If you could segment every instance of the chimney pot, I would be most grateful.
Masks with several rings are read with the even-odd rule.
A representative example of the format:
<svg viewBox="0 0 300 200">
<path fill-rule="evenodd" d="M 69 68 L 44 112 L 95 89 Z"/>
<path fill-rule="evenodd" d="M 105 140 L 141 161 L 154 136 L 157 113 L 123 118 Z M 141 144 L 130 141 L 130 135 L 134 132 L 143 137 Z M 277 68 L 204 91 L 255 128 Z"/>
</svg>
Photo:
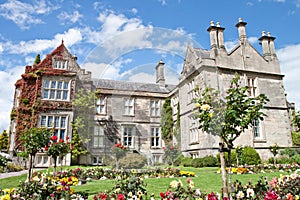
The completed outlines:
<svg viewBox="0 0 300 200">
<path fill-rule="evenodd" d="M 241 23 L 239 22 L 243 22 L 242 18 L 238 18 L 238 22 Z"/>
<path fill-rule="evenodd" d="M 216 25 L 218 27 L 220 27 L 220 22 L 217 22 Z"/>
<path fill-rule="evenodd" d="M 268 31 L 267 36 L 271 36 L 271 33 L 269 32 Z"/>
<path fill-rule="evenodd" d="M 211 21 L 210 24 L 210 26 L 214 26 L 214 21 Z"/>
<path fill-rule="evenodd" d="M 266 32 L 264 31 L 262 31 L 262 36 L 265 36 L 266 34 Z"/>
</svg>

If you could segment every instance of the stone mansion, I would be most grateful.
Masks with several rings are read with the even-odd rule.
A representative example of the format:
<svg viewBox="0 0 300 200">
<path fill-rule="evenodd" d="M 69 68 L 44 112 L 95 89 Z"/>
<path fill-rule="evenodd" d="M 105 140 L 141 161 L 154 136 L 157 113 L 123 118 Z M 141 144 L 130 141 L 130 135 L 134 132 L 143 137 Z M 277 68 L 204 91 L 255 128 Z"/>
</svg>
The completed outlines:
<svg viewBox="0 0 300 200">
<path fill-rule="evenodd" d="M 44 58 L 40 63 L 25 67 L 25 72 L 15 84 L 15 90 L 14 103 L 11 116 L 10 137 L 10 152 L 19 149 L 23 146 L 19 139 L 22 132 L 26 127 L 46 127 L 55 129 L 55 134 L 60 138 L 65 139 L 72 136 L 72 129 L 71 125 L 77 114 L 72 103 L 75 98 L 75 94 L 82 88 L 100 93 L 95 101 L 95 108 L 92 114 L 93 123 L 87 128 L 88 132 L 86 147 L 89 153 L 81 158 L 82 164 L 101 164 L 104 155 L 108 154 L 111 147 L 115 141 L 110 141 L 107 123 L 115 123 L 115 130 L 120 142 L 132 150 L 145 155 L 151 155 L 155 162 L 162 162 L 164 142 L 161 138 L 161 129 L 160 124 L 162 106 L 166 98 L 170 98 L 174 121 L 180 119 L 180 147 L 184 156 L 201 157 L 207 155 L 216 155 L 218 151 L 219 137 L 208 134 L 198 129 L 198 122 L 193 116 L 195 107 L 191 100 L 195 97 L 194 89 L 197 85 L 200 89 L 208 86 L 217 89 L 223 95 L 228 88 L 235 73 L 241 74 L 242 81 L 248 88 L 248 96 L 255 96 L 263 92 L 270 100 L 264 108 L 264 113 L 268 116 L 262 121 L 255 121 L 252 127 L 246 131 L 236 140 L 235 144 L 254 147 L 264 160 L 271 156 L 268 147 L 276 143 L 282 147 L 292 146 L 289 112 L 283 84 L 283 77 L 275 51 L 274 42 L 275 38 L 268 33 L 263 33 L 259 40 L 262 47 L 262 55 L 249 43 L 246 33 L 246 23 L 240 19 L 236 25 L 240 42 L 229 52 L 225 49 L 223 33 L 225 29 L 218 23 L 211 22 L 207 30 L 210 38 L 210 50 L 196 48 L 188 44 L 178 85 L 169 85 L 165 83 L 164 68 L 164 63 L 160 60 L 156 67 L 156 83 L 141 83 L 102 79 L 92 79 L 90 73 L 81 68 L 77 63 L 77 58 L 69 53 L 63 43 Z M 35 157 L 35 166 L 47 167 L 51 162 L 47 155 L 41 152 Z M 70 165 L 71 159 L 69 154 L 65 160 L 65 165 Z"/>
</svg>

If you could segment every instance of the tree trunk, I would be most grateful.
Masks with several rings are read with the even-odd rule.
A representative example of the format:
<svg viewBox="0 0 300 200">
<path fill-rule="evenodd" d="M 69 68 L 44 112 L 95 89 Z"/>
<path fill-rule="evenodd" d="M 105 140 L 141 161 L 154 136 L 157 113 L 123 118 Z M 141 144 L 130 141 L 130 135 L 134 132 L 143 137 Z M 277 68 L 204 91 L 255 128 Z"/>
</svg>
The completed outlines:
<svg viewBox="0 0 300 200">
<path fill-rule="evenodd" d="M 222 182 L 222 188 L 223 198 L 228 198 L 228 189 L 226 173 L 226 164 L 225 160 L 224 147 L 223 143 L 219 143 L 220 159 L 221 168 Z"/>
<path fill-rule="evenodd" d="M 54 174 L 52 175 L 56 176 L 56 170 L 57 164 L 56 166 L 57 161 L 57 157 L 53 157 L 54 163 Z"/>
<path fill-rule="evenodd" d="M 28 172 L 27 181 L 30 181 L 31 180 L 32 166 L 32 160 L 33 156 L 31 153 L 29 156 L 29 165 Z"/>
<path fill-rule="evenodd" d="M 231 149 L 229 146 L 228 151 L 228 163 L 229 167 L 228 182 L 228 194 L 231 200 L 231 175 L 232 171 L 231 160 Z"/>
</svg>

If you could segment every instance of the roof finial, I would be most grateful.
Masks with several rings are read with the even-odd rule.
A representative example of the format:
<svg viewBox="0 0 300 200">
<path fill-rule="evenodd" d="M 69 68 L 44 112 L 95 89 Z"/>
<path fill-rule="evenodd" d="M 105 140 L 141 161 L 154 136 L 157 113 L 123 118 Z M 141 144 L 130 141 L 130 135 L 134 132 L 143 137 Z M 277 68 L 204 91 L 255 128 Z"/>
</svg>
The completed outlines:
<svg viewBox="0 0 300 200">
<path fill-rule="evenodd" d="M 64 41 L 62 37 L 62 44 L 64 44 Z"/>
</svg>

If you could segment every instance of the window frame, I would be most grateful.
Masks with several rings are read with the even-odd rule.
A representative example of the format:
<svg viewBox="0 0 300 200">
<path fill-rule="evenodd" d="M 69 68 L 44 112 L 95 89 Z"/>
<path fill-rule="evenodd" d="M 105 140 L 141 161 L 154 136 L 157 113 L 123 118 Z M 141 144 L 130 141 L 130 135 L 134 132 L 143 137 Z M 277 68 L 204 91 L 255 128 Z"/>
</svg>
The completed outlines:
<svg viewBox="0 0 300 200">
<path fill-rule="evenodd" d="M 42 82 L 41 97 L 42 100 L 62 101 L 70 101 L 70 95 L 71 81 L 69 80 L 55 79 L 43 78 Z"/>
<path fill-rule="evenodd" d="M 103 148 L 105 145 L 105 139 L 104 126 L 95 125 L 94 127 L 93 138 L 93 145 L 92 143 L 93 148 Z M 97 140 L 97 144 L 95 143 Z"/>
<path fill-rule="evenodd" d="M 65 142 L 68 136 L 68 115 L 64 114 L 60 115 L 50 114 L 41 114 L 39 118 L 39 125 L 40 127 L 44 127 L 48 129 L 53 129 L 54 127 L 55 133 L 54 135 L 56 135 L 58 139 L 57 140 L 63 139 Z M 57 120 L 56 122 L 57 117 L 59 119 L 58 122 L 58 124 L 56 124 Z M 44 120 L 45 118 L 45 122 Z M 52 120 L 49 120 L 50 119 Z M 65 120 L 62 120 L 63 119 Z M 63 125 L 65 126 L 62 126 Z"/>
<path fill-rule="evenodd" d="M 134 125 L 129 124 L 125 124 L 123 125 L 122 126 L 122 144 L 127 147 L 130 148 L 134 148 L 135 146 L 135 142 L 136 126 Z M 127 131 L 130 129 L 131 129 L 131 132 Z M 128 146 L 129 142 L 129 140 L 131 144 L 129 145 Z M 130 133 L 131 133 L 131 135 L 127 135 Z M 125 140 L 126 137 L 126 142 Z M 125 131 L 126 129 L 126 133 Z"/>
<path fill-rule="evenodd" d="M 199 123 L 197 119 L 198 118 L 193 115 L 192 115 L 188 117 L 189 121 L 189 143 L 192 144 L 198 144 L 199 142 L 199 131 L 198 126 L 199 128 Z"/>
<path fill-rule="evenodd" d="M 160 117 L 161 113 L 161 100 L 157 99 L 154 99 L 150 100 L 150 116 L 153 117 Z"/>
<path fill-rule="evenodd" d="M 107 112 L 107 97 L 105 96 L 101 96 L 97 98 L 95 104 L 95 108 L 96 114 L 105 115 Z M 103 107 L 102 112 L 101 111 L 101 107 Z"/>
<path fill-rule="evenodd" d="M 150 140 L 150 147 L 153 148 L 161 148 L 161 128 L 157 126 L 154 126 L 150 127 L 150 135 L 151 133 Z"/>
<path fill-rule="evenodd" d="M 134 116 L 135 110 L 135 98 L 131 97 L 127 98 L 125 98 L 123 99 L 124 111 L 124 115 L 129 116 Z"/>
</svg>

